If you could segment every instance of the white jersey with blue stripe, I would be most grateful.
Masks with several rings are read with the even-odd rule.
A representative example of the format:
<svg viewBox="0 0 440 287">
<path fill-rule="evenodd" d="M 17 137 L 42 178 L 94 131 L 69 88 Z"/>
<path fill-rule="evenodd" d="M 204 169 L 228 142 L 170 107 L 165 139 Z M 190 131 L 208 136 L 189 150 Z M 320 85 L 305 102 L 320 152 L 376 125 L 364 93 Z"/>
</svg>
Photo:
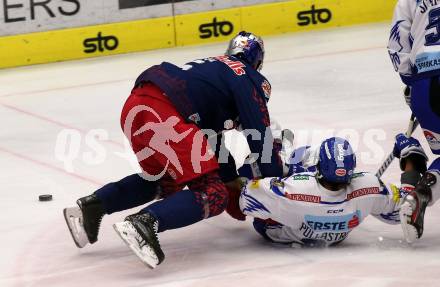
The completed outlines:
<svg viewBox="0 0 440 287">
<path fill-rule="evenodd" d="M 270 219 L 276 223 L 269 226 L 266 231 L 267 236 L 275 242 L 286 243 L 296 242 L 300 244 L 311 240 L 317 240 L 329 244 L 340 242 L 370 214 L 390 224 L 399 224 L 399 210 L 400 194 L 399 189 L 393 186 L 389 188 L 382 186 L 374 175 L 367 173 L 358 173 L 354 175 L 351 184 L 344 189 L 335 192 L 325 189 L 318 181 L 314 173 L 304 172 L 295 174 L 285 178 L 268 178 L 251 181 L 243 188 L 240 198 L 240 208 L 244 214 L 261 219 Z"/>
<path fill-rule="evenodd" d="M 389 40 L 388 49 L 390 57 L 396 71 L 400 73 L 403 81 L 408 84 L 417 79 L 436 75 L 440 75 L 440 0 L 399 0 L 394 11 L 394 15 Z"/>
</svg>

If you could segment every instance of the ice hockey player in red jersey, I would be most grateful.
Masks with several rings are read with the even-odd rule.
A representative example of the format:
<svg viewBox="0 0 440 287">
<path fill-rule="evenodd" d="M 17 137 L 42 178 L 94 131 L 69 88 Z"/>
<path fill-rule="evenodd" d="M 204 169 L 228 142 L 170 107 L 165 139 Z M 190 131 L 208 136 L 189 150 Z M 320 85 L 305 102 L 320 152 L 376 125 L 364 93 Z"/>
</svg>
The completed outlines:
<svg viewBox="0 0 440 287">
<path fill-rule="evenodd" d="M 238 177 L 232 156 L 222 157 L 227 159 L 221 161 L 220 137 L 224 131 L 239 127 L 260 135 L 247 138 L 250 150 L 258 156 L 257 163 L 262 177 L 281 175 L 282 166 L 279 156 L 279 146 L 273 141 L 269 127 L 270 120 L 266 104 L 270 97 L 271 87 L 267 79 L 260 73 L 265 53 L 262 39 L 251 33 L 241 32 L 231 40 L 225 55 L 196 60 L 179 67 L 167 62 L 148 68 L 138 77 L 121 113 L 121 126 L 132 147 L 143 172 L 141 176 L 137 174 L 128 176 L 117 182 L 107 184 L 92 194 L 77 200 L 78 207 L 64 209 L 64 213 L 68 227 L 77 246 L 81 247 L 97 241 L 100 222 L 104 215 L 143 205 L 155 199 L 160 199 L 114 225 L 115 230 L 136 255 L 149 267 L 154 268 L 163 261 L 165 256 L 159 243 L 158 233 L 190 225 L 204 219 L 218 215 L 228 208 L 228 192 L 225 183 L 231 182 Z"/>
</svg>

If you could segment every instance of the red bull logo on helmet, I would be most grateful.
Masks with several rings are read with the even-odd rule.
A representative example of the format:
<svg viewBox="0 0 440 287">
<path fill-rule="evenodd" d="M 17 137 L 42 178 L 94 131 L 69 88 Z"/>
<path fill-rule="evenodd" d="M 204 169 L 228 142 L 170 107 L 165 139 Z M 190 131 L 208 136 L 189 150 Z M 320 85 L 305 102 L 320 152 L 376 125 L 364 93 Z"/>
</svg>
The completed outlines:
<svg viewBox="0 0 440 287">
<path fill-rule="evenodd" d="M 345 169 L 339 168 L 340 169 L 336 169 L 335 174 L 338 176 L 342 177 L 346 175 L 347 173 Z"/>
</svg>

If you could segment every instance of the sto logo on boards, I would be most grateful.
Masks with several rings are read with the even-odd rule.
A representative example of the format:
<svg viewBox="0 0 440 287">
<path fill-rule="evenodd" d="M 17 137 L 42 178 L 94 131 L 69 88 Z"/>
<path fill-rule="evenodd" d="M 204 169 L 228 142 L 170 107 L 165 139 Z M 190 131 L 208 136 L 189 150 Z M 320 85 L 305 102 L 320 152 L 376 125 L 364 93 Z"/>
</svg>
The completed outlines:
<svg viewBox="0 0 440 287">
<path fill-rule="evenodd" d="M 234 30 L 234 27 L 232 23 L 228 21 L 224 21 L 218 22 L 216 17 L 214 17 L 212 22 L 210 23 L 201 24 L 199 27 L 199 31 L 200 33 L 199 37 L 202 39 L 207 39 L 212 37 L 227 36 L 231 34 Z"/>
<path fill-rule="evenodd" d="M 119 42 L 116 36 L 104 36 L 103 37 L 102 32 L 98 32 L 97 37 L 92 38 L 88 38 L 83 41 L 84 51 L 86 53 L 93 53 L 97 51 L 102 52 L 106 50 L 110 51 L 114 50 L 118 47 L 119 43 Z"/>
<path fill-rule="evenodd" d="M 312 5 L 310 10 L 302 11 L 298 12 L 297 17 L 299 26 L 307 26 L 311 24 L 315 25 L 319 23 L 325 23 L 329 22 L 332 18 L 332 13 L 329 9 L 325 8 L 317 9 L 316 10 L 315 5 Z"/>
</svg>

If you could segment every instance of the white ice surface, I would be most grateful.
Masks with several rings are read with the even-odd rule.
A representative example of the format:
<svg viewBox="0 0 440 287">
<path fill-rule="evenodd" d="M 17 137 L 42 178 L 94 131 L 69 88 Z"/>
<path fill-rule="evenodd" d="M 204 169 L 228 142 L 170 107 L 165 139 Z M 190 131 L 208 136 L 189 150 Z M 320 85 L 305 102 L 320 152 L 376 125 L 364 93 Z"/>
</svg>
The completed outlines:
<svg viewBox="0 0 440 287">
<path fill-rule="evenodd" d="M 440 286 L 440 210 L 438 205 L 427 210 L 425 235 L 413 248 L 400 243 L 401 231 L 399 226 L 388 226 L 370 217 L 339 247 L 321 250 L 285 248 L 268 244 L 251 228 L 251 221 L 236 222 L 225 214 L 184 229 L 159 234 L 167 258 L 157 270 L 149 270 L 135 257 L 112 230 L 111 224 L 124 218 L 130 211 L 112 215 L 104 219 L 98 244 L 78 250 L 73 243 L 62 218 L 62 208 L 73 205 L 78 197 L 91 193 L 101 184 L 119 179 L 135 171 L 128 161 L 116 153 L 123 153 L 123 135 L 119 126 L 119 113 L 137 75 L 149 66 L 165 60 L 180 64 L 194 59 L 223 53 L 225 44 L 182 48 L 4 70 L 0 71 L 0 115 L 2 122 L 0 133 L 0 235 L 0 286 L 269 286 L 340 286 L 367 287 Z M 409 112 L 401 96 L 402 86 L 389 61 L 386 49 L 388 24 L 380 24 L 266 38 L 267 56 L 263 71 L 274 87 L 270 106 L 271 112 L 283 126 L 293 129 L 299 138 L 309 135 L 307 141 L 322 139 L 323 135 L 312 135 L 313 131 L 332 129 L 336 130 L 353 129 L 363 138 L 368 129 L 380 129 L 387 138 L 375 141 L 382 147 L 373 162 L 367 160 L 372 147 L 362 143 L 357 148 L 360 169 L 375 171 L 381 160 L 391 148 L 393 136 L 398 132 L 406 130 Z M 63 163 L 55 157 L 55 144 L 59 133 L 65 128 L 78 129 L 81 137 L 80 156 L 72 162 L 73 172 L 66 172 Z M 105 129 L 110 139 L 101 143 L 107 156 L 94 166 L 85 162 L 81 156 L 92 150 L 85 144 L 84 137 L 91 129 Z M 395 163 L 384 178 L 397 181 L 399 172 Z M 51 193 L 55 197 L 52 202 L 38 203 L 37 196 L 44 193 Z M 419 129 L 415 135 L 422 139 Z"/>
</svg>

